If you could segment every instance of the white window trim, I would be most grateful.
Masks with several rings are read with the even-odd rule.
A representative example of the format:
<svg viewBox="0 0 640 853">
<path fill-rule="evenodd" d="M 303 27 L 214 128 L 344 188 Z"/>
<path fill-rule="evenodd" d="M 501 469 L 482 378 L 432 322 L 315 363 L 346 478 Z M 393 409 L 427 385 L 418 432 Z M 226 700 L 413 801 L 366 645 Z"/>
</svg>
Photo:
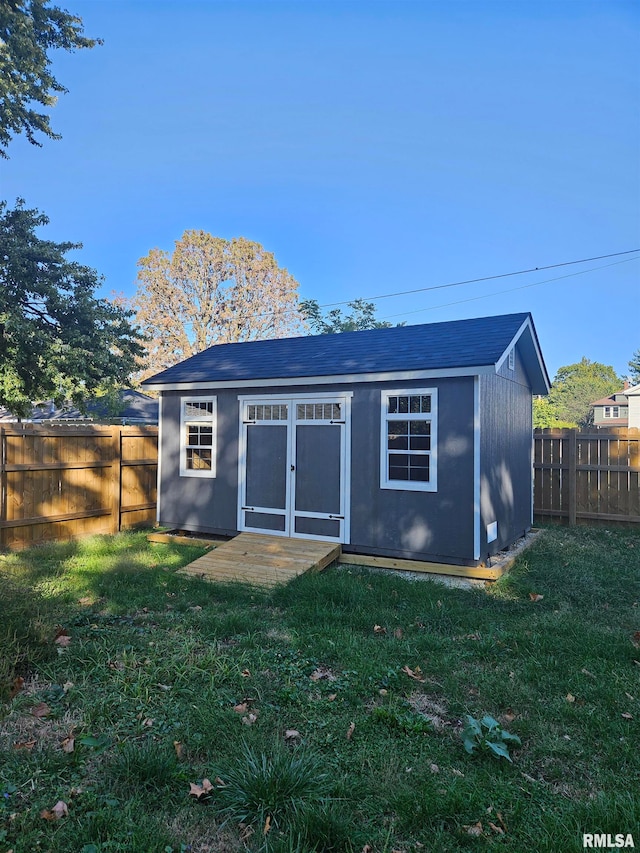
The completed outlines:
<svg viewBox="0 0 640 853">
<path fill-rule="evenodd" d="M 193 477 L 216 478 L 217 435 L 217 400 L 215 396 L 208 397 L 192 396 L 180 397 L 180 476 Z M 212 443 L 211 447 L 212 465 L 211 469 L 190 469 L 186 467 L 186 453 L 188 445 L 186 439 L 186 428 L 189 423 L 200 424 L 210 423 L 212 428 Z M 186 404 L 191 402 L 198 403 L 212 403 L 212 413 L 206 416 L 196 417 L 185 417 Z"/>
<path fill-rule="evenodd" d="M 437 449 L 438 433 L 437 429 L 438 413 L 438 388 L 405 388 L 381 391 L 380 425 L 380 488 L 392 490 L 433 492 L 437 492 Z M 429 420 L 431 424 L 431 437 L 430 464 L 429 468 L 430 482 L 389 480 L 388 471 L 387 424 L 389 420 L 412 420 Z M 408 413 L 387 414 L 389 397 L 403 395 L 431 395 L 431 412 L 426 415 L 421 414 L 417 417 Z"/>
<path fill-rule="evenodd" d="M 509 351 L 508 358 L 508 368 L 511 372 L 515 370 L 515 347 L 511 347 Z"/>
</svg>

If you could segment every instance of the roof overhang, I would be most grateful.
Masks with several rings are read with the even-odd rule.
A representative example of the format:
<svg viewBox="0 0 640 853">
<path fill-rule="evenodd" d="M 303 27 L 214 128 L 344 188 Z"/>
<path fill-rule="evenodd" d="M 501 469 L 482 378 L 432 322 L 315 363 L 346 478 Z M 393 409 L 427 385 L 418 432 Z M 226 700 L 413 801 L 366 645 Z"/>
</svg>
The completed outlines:
<svg viewBox="0 0 640 853">
<path fill-rule="evenodd" d="M 319 376 L 277 377 L 258 379 L 229 380 L 214 382 L 207 381 L 146 384 L 145 387 L 156 391 L 183 391 L 210 390 L 230 388 L 258 388 L 278 386 L 288 387 L 293 386 L 350 384 L 357 383 L 424 380 L 443 378 L 496 374 L 495 365 L 459 368 L 452 368 L 444 370 L 399 371 Z"/>
<path fill-rule="evenodd" d="M 530 316 L 522 324 L 496 364 L 496 371 L 498 371 L 507 359 L 510 352 L 517 343 L 531 386 L 532 394 L 537 395 L 545 395 L 549 393 L 551 384 L 533 323 Z"/>
</svg>

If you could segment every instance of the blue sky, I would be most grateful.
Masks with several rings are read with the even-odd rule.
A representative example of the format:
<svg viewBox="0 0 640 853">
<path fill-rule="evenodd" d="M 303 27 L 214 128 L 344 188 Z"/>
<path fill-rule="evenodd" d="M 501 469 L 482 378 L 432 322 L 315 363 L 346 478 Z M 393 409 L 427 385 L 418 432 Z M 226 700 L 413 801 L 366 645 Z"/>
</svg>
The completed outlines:
<svg viewBox="0 0 640 853">
<path fill-rule="evenodd" d="M 155 246 L 170 250 L 186 228 L 203 229 L 221 237 L 243 236 L 261 243 L 299 280 L 301 296 L 326 303 L 415 289 L 640 248 L 640 5 L 626 0 L 544 0 L 448 2 L 237 1 L 59 0 L 59 4 L 83 19 L 87 35 L 103 37 L 105 44 L 90 51 L 55 55 L 54 73 L 69 90 L 52 112 L 52 125 L 64 138 L 37 148 L 18 138 L 9 149 L 10 161 L 0 161 L 0 195 L 12 203 L 18 195 L 51 217 L 45 236 L 84 243 L 77 258 L 105 275 L 104 293 L 134 294 L 137 260 Z M 380 300 L 377 315 L 416 323 L 531 310 L 550 373 L 585 356 L 625 372 L 632 353 L 640 347 L 640 257 L 639 253 L 540 273 Z M 519 290 L 512 289 L 595 268 L 600 269 Z"/>
</svg>

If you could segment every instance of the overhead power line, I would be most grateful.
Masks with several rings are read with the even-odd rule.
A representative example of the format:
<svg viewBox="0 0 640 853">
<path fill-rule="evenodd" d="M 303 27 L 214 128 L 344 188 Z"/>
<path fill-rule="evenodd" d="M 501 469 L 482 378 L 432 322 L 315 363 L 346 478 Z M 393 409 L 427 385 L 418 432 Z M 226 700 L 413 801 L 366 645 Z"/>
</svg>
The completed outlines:
<svg viewBox="0 0 640 853">
<path fill-rule="evenodd" d="M 378 300 L 462 286 L 533 273 L 615 257 L 619 257 L 640 252 L 640 248 L 635 249 L 535 267 L 504 273 L 452 282 L 439 285 L 434 285 L 402 291 L 397 291 L 375 296 L 359 297 L 362 301 L 374 302 Z M 265 312 L 258 312 L 227 318 L 225 322 L 232 322 L 236 324 L 250 319 L 297 312 L 300 308 L 296 307 Z M 319 309 L 332 308 L 353 303 L 355 299 L 346 300 L 318 305 Z M 604 268 L 612 265 L 605 265 L 554 279 L 549 279 L 549 281 L 581 274 Z M 488 297 L 480 296 L 446 304 L 453 305 Z M 426 308 L 388 316 L 395 317 L 432 309 Z M 498 292 L 505 293 L 545 283 L 539 282 L 535 284 Z M 444 305 L 436 307 L 448 307 Z"/>
<path fill-rule="evenodd" d="M 410 295 L 418 293 L 455 287 L 464 285 L 489 281 L 557 268 L 600 260 L 640 252 L 640 248 L 604 255 L 558 263 L 488 276 L 464 280 L 438 285 L 430 286 L 367 297 L 362 297 L 364 301 L 374 301 L 399 296 Z M 321 308 L 326 308 L 349 304 L 351 300 L 330 303 L 319 306 Z"/>
<path fill-rule="evenodd" d="M 500 295 L 534 287 L 559 280 L 582 275 L 595 271 L 630 262 L 640 260 L 640 256 L 588 269 L 555 277 L 514 288 L 507 289 L 435 306 L 431 306 L 402 312 L 396 314 L 386 315 L 379 319 L 386 320 L 395 318 L 443 308 L 489 298 L 493 296 Z"/>
</svg>

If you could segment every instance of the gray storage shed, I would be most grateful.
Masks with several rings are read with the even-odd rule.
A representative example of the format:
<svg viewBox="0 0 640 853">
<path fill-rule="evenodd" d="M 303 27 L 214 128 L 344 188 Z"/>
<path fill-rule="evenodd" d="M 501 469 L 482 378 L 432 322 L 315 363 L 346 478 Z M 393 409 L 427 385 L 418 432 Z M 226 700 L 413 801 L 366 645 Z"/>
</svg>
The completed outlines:
<svg viewBox="0 0 640 853">
<path fill-rule="evenodd" d="M 245 531 L 340 542 L 344 552 L 476 566 L 526 532 L 532 525 L 532 395 L 548 393 L 549 381 L 530 313 L 316 336 L 216 345 L 148 379 L 143 385 L 160 392 L 160 445 L 158 521 L 161 525 L 202 533 L 230 535 Z"/>
</svg>

